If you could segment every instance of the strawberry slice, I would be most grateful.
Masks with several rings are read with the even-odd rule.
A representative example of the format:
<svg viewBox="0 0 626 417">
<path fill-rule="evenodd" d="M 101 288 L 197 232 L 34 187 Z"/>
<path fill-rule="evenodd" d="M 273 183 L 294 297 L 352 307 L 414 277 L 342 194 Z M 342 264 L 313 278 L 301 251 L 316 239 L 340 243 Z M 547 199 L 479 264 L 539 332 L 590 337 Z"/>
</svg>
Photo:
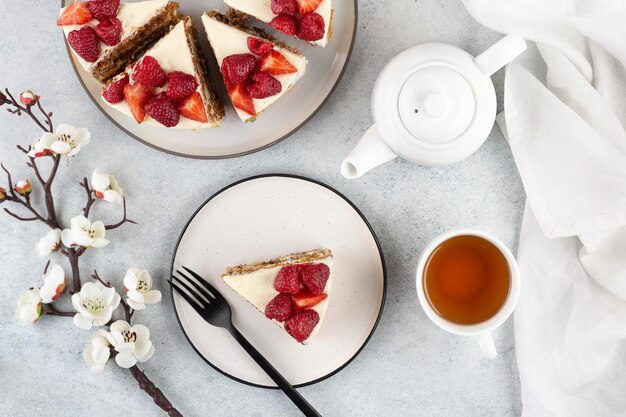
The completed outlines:
<svg viewBox="0 0 626 417">
<path fill-rule="evenodd" d="M 274 75 L 286 74 L 293 73 L 297 72 L 297 68 L 290 63 L 285 56 L 283 56 L 279 51 L 273 50 L 266 54 L 259 60 L 258 65 L 259 70 Z"/>
<path fill-rule="evenodd" d="M 93 19 L 93 15 L 88 6 L 88 2 L 75 2 L 66 7 L 57 21 L 58 26 L 74 25 L 78 25 L 87 23 Z"/>
<path fill-rule="evenodd" d="M 295 311 L 300 311 L 308 309 L 313 307 L 321 302 L 329 296 L 326 293 L 314 294 L 306 290 L 302 290 L 292 296 L 293 304 Z"/>
<path fill-rule="evenodd" d="M 313 12 L 318 8 L 322 1 L 323 0 L 297 0 L 299 13 L 304 15 L 305 14 Z"/>
<path fill-rule="evenodd" d="M 228 90 L 233 106 L 253 116 L 257 115 L 252 99 L 249 94 L 245 85 L 243 84 L 231 86 Z"/>
<path fill-rule="evenodd" d="M 152 96 L 152 89 L 139 83 L 132 84 L 127 84 L 124 88 L 124 96 L 131 109 L 131 111 L 135 119 L 138 123 L 142 123 L 146 115 L 146 111 L 144 107 L 146 103 Z"/>
<path fill-rule="evenodd" d="M 204 104 L 202 97 L 199 92 L 196 91 L 187 98 L 180 103 L 178 107 L 180 114 L 189 119 L 197 121 L 203 123 L 207 123 L 208 120 Z"/>
</svg>

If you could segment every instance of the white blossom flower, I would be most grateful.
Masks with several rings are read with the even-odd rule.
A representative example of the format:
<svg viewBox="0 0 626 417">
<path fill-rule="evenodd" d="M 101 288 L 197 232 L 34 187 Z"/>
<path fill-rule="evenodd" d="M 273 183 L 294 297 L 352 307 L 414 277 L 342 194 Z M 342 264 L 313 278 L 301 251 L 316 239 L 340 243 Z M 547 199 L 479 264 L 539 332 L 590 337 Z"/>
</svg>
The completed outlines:
<svg viewBox="0 0 626 417">
<path fill-rule="evenodd" d="M 44 237 L 39 240 L 37 245 L 37 249 L 39 256 L 46 256 L 57 250 L 58 250 L 61 237 L 61 229 L 54 229 L 47 233 Z"/>
<path fill-rule="evenodd" d="M 120 204 L 122 201 L 123 191 L 114 177 L 107 173 L 96 168 L 92 174 L 92 184 L 96 197 L 105 201 Z"/>
<path fill-rule="evenodd" d="M 61 239 L 64 245 L 68 247 L 77 246 L 101 248 L 109 244 L 109 240 L 105 239 L 106 231 L 104 224 L 100 221 L 97 221 L 92 224 L 86 217 L 80 215 L 71 219 L 71 229 L 64 229 L 61 233 Z"/>
<path fill-rule="evenodd" d="M 44 133 L 33 145 L 29 156 L 36 157 L 37 155 L 42 156 L 49 153 L 58 154 L 65 156 L 73 156 L 79 153 L 81 148 L 87 145 L 90 141 L 91 137 L 89 131 L 84 128 L 77 128 L 68 124 L 60 124 L 57 128 L 55 133 Z"/>
<path fill-rule="evenodd" d="M 138 310 L 146 309 L 144 305 L 158 303 L 161 299 L 161 293 L 157 290 L 151 290 L 152 286 L 152 279 L 147 270 L 140 270 L 137 268 L 132 268 L 127 271 L 123 281 L 128 294 L 127 302 L 133 309 Z"/>
<path fill-rule="evenodd" d="M 74 323 L 80 328 L 89 329 L 93 326 L 100 326 L 105 324 L 110 321 L 113 312 L 119 305 L 121 298 L 116 292 L 114 288 L 106 287 L 101 282 L 88 282 L 83 285 L 79 293 L 75 293 L 72 297 L 72 304 L 78 313 L 74 317 Z"/>
<path fill-rule="evenodd" d="M 37 321 L 41 317 L 42 313 L 41 297 L 40 296 L 39 289 L 36 287 L 26 291 L 18 300 L 17 304 L 17 308 L 15 316 L 18 321 L 22 324 L 31 324 Z"/>
<path fill-rule="evenodd" d="M 116 363 L 123 368 L 130 368 L 138 362 L 145 362 L 154 354 L 154 347 L 150 340 L 150 333 L 148 328 L 143 325 L 134 325 L 131 327 L 125 320 L 119 320 L 110 325 L 110 331 L 107 335 L 108 340 L 118 353 L 115 357 Z"/>
<path fill-rule="evenodd" d="M 41 301 L 46 304 L 55 301 L 65 289 L 66 278 L 63 269 L 60 265 L 54 264 L 47 272 L 44 276 L 44 285 L 41 287 L 40 292 Z"/>
<path fill-rule="evenodd" d="M 89 345 L 84 349 L 83 354 L 84 359 L 90 367 L 90 370 L 94 373 L 98 373 L 103 370 L 110 357 L 110 353 L 109 342 L 107 336 L 107 332 L 99 328 L 94 335 L 93 335 Z"/>
</svg>

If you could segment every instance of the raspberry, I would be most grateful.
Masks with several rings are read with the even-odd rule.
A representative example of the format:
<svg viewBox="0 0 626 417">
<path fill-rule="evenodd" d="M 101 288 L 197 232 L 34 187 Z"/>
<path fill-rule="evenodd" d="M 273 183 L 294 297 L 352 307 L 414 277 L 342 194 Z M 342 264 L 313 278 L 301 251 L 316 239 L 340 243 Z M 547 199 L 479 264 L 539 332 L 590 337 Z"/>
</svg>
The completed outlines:
<svg viewBox="0 0 626 417">
<path fill-rule="evenodd" d="M 68 36 L 68 42 L 74 51 L 87 62 L 93 62 L 97 61 L 100 55 L 100 44 L 96 33 L 90 26 L 85 26 L 78 30 L 71 31 Z"/>
<path fill-rule="evenodd" d="M 120 4 L 120 0 L 92 0 L 88 2 L 88 8 L 92 13 L 94 18 L 101 21 L 107 18 L 111 18 L 116 16 Z"/>
<path fill-rule="evenodd" d="M 114 79 L 105 86 L 102 94 L 103 98 L 108 102 L 113 104 L 122 101 L 124 98 L 124 88 L 129 82 L 129 78 L 128 74 L 124 73 L 122 77 Z"/>
<path fill-rule="evenodd" d="M 270 319 L 274 319 L 280 322 L 283 322 L 288 319 L 292 312 L 292 305 L 291 296 L 285 293 L 281 293 L 273 299 L 268 303 L 265 309 L 265 316 Z"/>
<path fill-rule="evenodd" d="M 317 312 L 309 309 L 295 313 L 285 321 L 285 330 L 300 343 L 304 342 L 310 335 L 315 327 L 319 322 L 320 318 Z"/>
<path fill-rule="evenodd" d="M 274 14 L 280 14 L 295 15 L 297 7 L 297 3 L 296 0 L 271 0 L 271 9 Z"/>
<path fill-rule="evenodd" d="M 250 97 L 257 99 L 261 99 L 275 95 L 282 91 L 282 84 L 273 76 L 264 72 L 256 71 L 251 77 L 247 87 Z"/>
<path fill-rule="evenodd" d="M 276 277 L 274 283 L 274 288 L 279 292 L 283 293 L 296 294 L 300 289 L 300 282 L 297 265 L 288 265 L 281 268 Z"/>
<path fill-rule="evenodd" d="M 316 264 L 303 264 L 299 266 L 300 277 L 304 286 L 313 294 L 321 294 L 326 286 L 326 283 L 330 275 L 330 269 L 325 263 L 318 263 Z"/>
<path fill-rule="evenodd" d="M 162 87 L 165 83 L 167 79 L 165 71 L 161 67 L 158 62 L 154 57 L 147 55 L 135 66 L 133 74 L 133 79 L 145 86 L 150 87 Z"/>
<path fill-rule="evenodd" d="M 244 83 L 255 69 L 256 67 L 256 58 L 251 54 L 237 54 L 228 56 L 223 61 L 221 67 L 221 71 L 227 83 L 229 82 L 234 85 L 236 85 Z"/>
<path fill-rule="evenodd" d="M 180 115 L 176 105 L 172 100 L 168 98 L 166 93 L 163 92 L 153 97 L 146 103 L 145 108 L 148 115 L 166 127 L 172 127 L 177 125 L 180 119 Z"/>
<path fill-rule="evenodd" d="M 323 38 L 325 33 L 325 23 L 323 19 L 319 14 L 315 13 L 310 13 L 305 15 L 301 18 L 299 28 L 297 32 L 297 37 L 303 40 L 308 41 L 315 41 Z"/>
<path fill-rule="evenodd" d="M 285 14 L 280 14 L 273 19 L 268 23 L 271 27 L 285 34 L 290 36 L 294 36 L 298 31 L 298 23 L 295 17 Z"/>
<path fill-rule="evenodd" d="M 118 18 L 112 17 L 114 18 L 109 18 L 102 21 L 96 26 L 96 32 L 98 36 L 106 45 L 113 46 L 118 44 L 121 41 L 122 25 Z"/>
<path fill-rule="evenodd" d="M 247 43 L 248 49 L 254 54 L 259 56 L 264 55 L 273 49 L 273 45 L 270 43 L 254 37 L 247 37 Z"/>
<path fill-rule="evenodd" d="M 190 96 L 197 88 L 199 84 L 194 76 L 180 71 L 173 71 L 167 74 L 168 81 L 167 92 L 167 96 L 171 99 L 177 101 L 182 100 Z"/>
</svg>

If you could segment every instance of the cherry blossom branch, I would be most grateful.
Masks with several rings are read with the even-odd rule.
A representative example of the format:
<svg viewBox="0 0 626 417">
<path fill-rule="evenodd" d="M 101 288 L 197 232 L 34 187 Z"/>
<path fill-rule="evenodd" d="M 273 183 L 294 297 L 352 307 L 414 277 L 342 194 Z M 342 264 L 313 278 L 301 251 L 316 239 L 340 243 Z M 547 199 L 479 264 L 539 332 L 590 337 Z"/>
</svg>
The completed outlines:
<svg viewBox="0 0 626 417">
<path fill-rule="evenodd" d="M 14 97 L 7 88 L 5 88 L 6 96 L 0 91 L 0 105 L 8 104 L 10 106 L 14 107 L 13 109 L 9 108 L 6 110 L 10 113 L 20 116 L 25 112 L 44 132 L 53 133 L 53 126 L 51 118 L 53 114 L 44 110 L 39 100 L 39 96 L 34 98 L 35 102 L 28 104 L 21 105 Z M 35 104 L 38 109 L 44 117 L 43 123 L 36 115 L 32 110 Z"/>
<path fill-rule="evenodd" d="M 83 209 L 83 213 L 84 217 L 88 218 L 89 216 L 90 210 L 95 201 L 92 190 L 90 189 L 88 181 L 86 177 L 84 177 L 82 182 L 79 184 L 85 189 L 87 196 L 87 201 L 85 206 Z"/>
<path fill-rule="evenodd" d="M 59 311 L 50 303 L 48 304 L 46 304 L 48 309 L 45 313 L 45 314 L 50 315 L 68 317 L 72 317 L 77 313 L 73 312 Z"/>
<path fill-rule="evenodd" d="M 126 200 L 124 196 L 123 201 L 123 219 L 118 222 L 114 224 L 110 225 L 106 225 L 105 228 L 107 230 L 112 230 L 117 228 L 126 223 L 138 224 L 136 222 L 127 218 L 127 213 Z"/>
<path fill-rule="evenodd" d="M 173 417 L 182 417 L 182 415 L 171 403 L 165 396 L 159 388 L 155 386 L 153 382 L 146 376 L 147 375 L 136 366 L 129 368 L 129 370 L 139 385 L 142 390 L 146 392 L 161 409 L 168 413 L 168 416 Z"/>
</svg>

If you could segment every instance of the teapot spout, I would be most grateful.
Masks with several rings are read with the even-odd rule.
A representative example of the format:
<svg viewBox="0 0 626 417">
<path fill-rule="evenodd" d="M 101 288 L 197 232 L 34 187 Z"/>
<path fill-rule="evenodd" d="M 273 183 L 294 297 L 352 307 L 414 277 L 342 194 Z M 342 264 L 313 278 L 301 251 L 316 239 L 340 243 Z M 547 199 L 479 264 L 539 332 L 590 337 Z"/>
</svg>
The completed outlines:
<svg viewBox="0 0 626 417">
<path fill-rule="evenodd" d="M 354 149 L 344 160 L 341 165 L 341 172 L 344 177 L 348 179 L 354 179 L 360 177 L 370 170 L 384 163 L 396 158 L 397 154 L 389 147 L 379 134 L 376 125 L 370 127 Z"/>
</svg>

